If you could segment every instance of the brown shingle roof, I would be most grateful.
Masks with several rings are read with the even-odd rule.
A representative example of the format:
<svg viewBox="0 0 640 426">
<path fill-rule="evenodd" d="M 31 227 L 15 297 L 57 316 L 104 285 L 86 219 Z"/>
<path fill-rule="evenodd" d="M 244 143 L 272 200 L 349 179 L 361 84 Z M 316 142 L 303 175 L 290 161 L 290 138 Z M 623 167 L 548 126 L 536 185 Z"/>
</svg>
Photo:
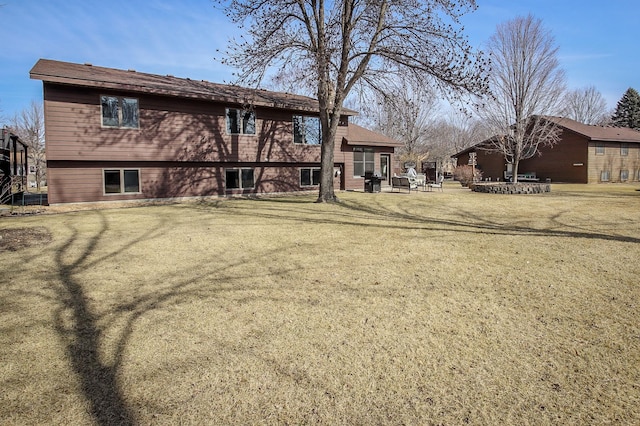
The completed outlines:
<svg viewBox="0 0 640 426">
<path fill-rule="evenodd" d="M 553 122 L 562 128 L 581 135 L 592 141 L 611 142 L 640 143 L 640 132 L 629 128 L 606 126 L 588 125 L 565 117 L 547 116 L 542 116 L 546 119 Z M 451 156 L 456 158 L 469 152 L 475 151 L 478 148 L 491 142 L 491 141 L 498 136 L 494 136 L 465 149 Z"/>
<path fill-rule="evenodd" d="M 604 141 L 640 143 L 640 132 L 629 128 L 590 125 L 584 124 L 568 118 L 551 116 L 545 116 L 545 118 L 555 123 L 561 127 L 582 135 L 593 141 Z"/>
<path fill-rule="evenodd" d="M 317 112 L 319 108 L 318 101 L 310 97 L 258 89 L 253 89 L 232 85 L 227 85 L 181 78 L 143 73 L 130 70 L 123 70 L 44 59 L 40 59 L 30 71 L 30 77 L 47 82 L 87 87 L 92 87 L 117 90 L 140 93 L 144 93 L 238 104 L 248 103 L 253 105 L 274 108 L 288 109 L 307 112 Z M 357 115 L 355 111 L 344 108 L 343 115 Z"/>
<path fill-rule="evenodd" d="M 347 136 L 343 137 L 347 145 L 385 146 L 403 146 L 403 143 L 396 141 L 381 134 L 367 129 L 353 123 L 349 123 Z"/>
</svg>

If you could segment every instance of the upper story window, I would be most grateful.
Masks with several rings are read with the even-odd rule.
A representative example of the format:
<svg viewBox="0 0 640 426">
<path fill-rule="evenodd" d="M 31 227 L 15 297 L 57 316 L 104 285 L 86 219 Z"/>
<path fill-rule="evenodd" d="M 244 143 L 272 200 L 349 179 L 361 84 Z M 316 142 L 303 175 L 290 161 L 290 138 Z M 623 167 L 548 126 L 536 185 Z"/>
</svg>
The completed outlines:
<svg viewBox="0 0 640 426">
<path fill-rule="evenodd" d="M 596 143 L 595 148 L 595 154 L 598 155 L 604 155 L 605 153 L 605 147 L 604 143 Z"/>
<path fill-rule="evenodd" d="M 139 128 L 139 114 L 138 99 L 103 95 L 101 98 L 102 120 L 102 125 L 105 127 L 132 128 Z"/>
<path fill-rule="evenodd" d="M 227 134 L 244 134 L 255 135 L 256 131 L 255 118 L 255 112 L 241 109 L 227 108 L 226 111 L 226 124 Z"/>
<path fill-rule="evenodd" d="M 629 147 L 628 143 L 622 143 L 621 146 L 620 151 L 620 155 L 623 156 L 628 156 L 629 151 Z"/>
<path fill-rule="evenodd" d="M 294 115 L 293 117 L 294 133 L 294 143 L 299 144 L 316 145 L 320 145 L 322 141 L 322 135 L 320 121 L 319 117 Z"/>
</svg>

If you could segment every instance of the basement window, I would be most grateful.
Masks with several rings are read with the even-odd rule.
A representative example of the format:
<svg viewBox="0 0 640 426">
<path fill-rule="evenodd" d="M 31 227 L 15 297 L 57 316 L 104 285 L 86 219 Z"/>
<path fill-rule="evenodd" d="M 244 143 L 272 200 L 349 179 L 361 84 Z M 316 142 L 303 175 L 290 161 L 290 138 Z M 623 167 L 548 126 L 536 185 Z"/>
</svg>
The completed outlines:
<svg viewBox="0 0 640 426">
<path fill-rule="evenodd" d="M 108 169 L 103 171 L 104 191 L 105 194 L 137 193 L 140 193 L 140 188 L 139 169 Z"/>
<path fill-rule="evenodd" d="M 255 184 L 254 177 L 254 169 L 226 169 L 225 174 L 226 190 L 235 189 L 250 189 L 254 188 Z"/>
<path fill-rule="evenodd" d="M 320 184 L 320 168 L 300 168 L 300 184 L 302 187 L 307 186 L 316 186 Z"/>
</svg>

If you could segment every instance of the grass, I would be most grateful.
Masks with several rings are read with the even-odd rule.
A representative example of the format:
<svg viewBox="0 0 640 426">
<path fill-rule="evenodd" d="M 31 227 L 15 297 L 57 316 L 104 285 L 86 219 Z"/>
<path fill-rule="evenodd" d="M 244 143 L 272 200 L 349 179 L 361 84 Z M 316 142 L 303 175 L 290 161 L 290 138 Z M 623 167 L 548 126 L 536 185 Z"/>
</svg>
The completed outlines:
<svg viewBox="0 0 640 426">
<path fill-rule="evenodd" d="M 637 185 L 554 185 L 551 194 L 516 196 L 477 194 L 448 185 L 443 193 L 343 193 L 341 205 L 314 204 L 315 196 L 231 200 L 94 210 L 0 219 L 0 256 L 4 270 L 0 279 L 0 423 L 8 424 L 552 424 L 640 423 L 640 321 L 638 277 L 640 270 L 640 193 Z"/>
</svg>

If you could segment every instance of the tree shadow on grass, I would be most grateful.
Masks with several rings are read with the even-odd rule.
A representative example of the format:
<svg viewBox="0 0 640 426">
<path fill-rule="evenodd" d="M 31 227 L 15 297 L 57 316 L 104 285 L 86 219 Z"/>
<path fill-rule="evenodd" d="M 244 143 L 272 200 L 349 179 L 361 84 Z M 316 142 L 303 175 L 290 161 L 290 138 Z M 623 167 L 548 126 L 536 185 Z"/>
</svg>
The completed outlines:
<svg viewBox="0 0 640 426">
<path fill-rule="evenodd" d="M 268 197 L 250 201 L 262 203 L 259 209 L 238 209 L 233 212 L 239 215 L 247 214 L 281 220 L 283 219 L 308 223 L 317 223 L 398 229 L 418 229 L 476 234 L 481 233 L 588 239 L 633 243 L 640 243 L 640 238 L 628 235 L 619 235 L 582 229 L 560 221 L 563 211 L 549 216 L 550 221 L 555 226 L 546 228 L 539 228 L 511 223 L 507 224 L 484 217 L 472 211 L 458 209 L 447 213 L 446 219 L 419 214 L 398 204 L 392 208 L 377 201 L 373 198 L 344 200 L 336 204 L 332 214 L 312 215 L 308 214 L 313 212 L 318 213 L 310 202 L 302 197 L 272 199 Z M 425 212 L 435 207 L 431 204 L 425 207 Z M 409 204 L 414 207 L 418 206 L 415 199 Z M 205 203 L 199 207 L 206 207 Z"/>
<path fill-rule="evenodd" d="M 152 290 L 140 293 L 134 288 L 131 294 L 118 296 L 114 307 L 101 313 L 93 306 L 88 283 L 83 281 L 82 274 L 88 270 L 122 255 L 139 243 L 159 237 L 167 230 L 167 219 L 145 227 L 146 231 L 124 240 L 109 252 L 101 253 L 101 244 L 107 239 L 110 228 L 107 216 L 102 211 L 94 211 L 98 222 L 97 230 L 90 236 L 73 225 L 69 225 L 70 234 L 63 244 L 56 249 L 55 258 L 60 285 L 55 288 L 56 302 L 60 305 L 54 315 L 54 327 L 64 347 L 73 372 L 80 381 L 82 393 L 89 404 L 91 417 L 100 425 L 135 425 L 137 421 L 135 413 L 128 404 L 121 379 L 125 355 L 137 321 L 146 314 L 152 311 L 187 302 L 192 299 L 212 297 L 222 291 L 231 291 L 224 284 L 232 280 L 260 280 L 257 276 L 238 274 L 235 270 L 248 260 L 241 258 L 217 266 L 214 274 L 209 268 L 203 268 L 194 274 L 191 266 L 185 266 L 186 270 L 177 270 L 156 279 L 163 286 L 153 286 Z M 295 264 L 268 274 L 275 275 L 296 272 Z M 115 331 L 117 335 L 114 343 L 105 348 L 106 335 Z M 263 261 L 267 263 L 269 254 L 265 252 Z M 202 286 L 202 281 L 205 277 L 209 286 Z"/>
<path fill-rule="evenodd" d="M 135 425 L 134 417 L 127 405 L 118 382 L 118 365 L 106 363 L 100 353 L 101 330 L 98 324 L 99 318 L 90 310 L 88 297 L 82 282 L 77 278 L 78 273 L 85 269 L 102 237 L 109 229 L 106 218 L 100 211 L 96 211 L 101 223 L 99 231 L 91 237 L 86 246 L 74 256 L 72 252 L 80 238 L 80 232 L 72 226 L 70 236 L 57 251 L 55 257 L 61 286 L 56 289 L 61 306 L 55 316 L 55 327 L 66 348 L 68 357 L 74 372 L 80 380 L 82 391 L 90 405 L 91 415 L 99 425 Z"/>
</svg>

